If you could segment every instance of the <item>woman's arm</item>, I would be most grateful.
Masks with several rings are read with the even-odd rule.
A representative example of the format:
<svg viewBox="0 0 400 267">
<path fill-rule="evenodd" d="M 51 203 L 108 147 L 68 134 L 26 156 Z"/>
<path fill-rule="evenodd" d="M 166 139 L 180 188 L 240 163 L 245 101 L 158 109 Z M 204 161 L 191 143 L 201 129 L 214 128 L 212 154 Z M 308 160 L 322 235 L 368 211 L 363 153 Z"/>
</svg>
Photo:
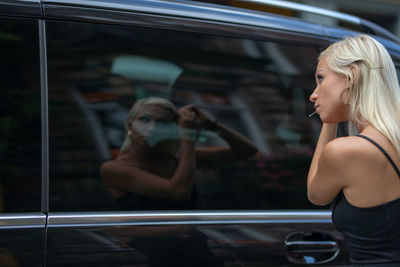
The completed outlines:
<svg viewBox="0 0 400 267">
<path fill-rule="evenodd" d="M 198 147 L 196 150 L 197 156 L 199 160 L 205 160 L 217 162 L 229 161 L 233 161 L 238 160 L 247 159 L 254 156 L 258 151 L 256 147 L 245 137 L 239 133 L 227 126 L 221 123 L 216 122 L 215 128 L 217 132 L 219 132 L 220 137 L 224 139 L 228 143 L 228 147 L 219 146 L 203 147 Z"/>
<path fill-rule="evenodd" d="M 343 139 L 336 139 L 337 123 L 328 124 L 324 123 L 321 131 L 315 152 L 309 170 L 307 182 L 307 189 L 308 199 L 313 203 L 317 205 L 327 205 L 333 200 L 344 186 L 349 173 L 347 171 L 350 165 L 348 161 L 351 160 L 351 152 L 346 147 L 348 142 Z"/>
<path fill-rule="evenodd" d="M 187 109 L 193 111 L 197 116 L 198 126 L 198 131 L 205 130 L 209 130 L 214 131 L 219 133 L 220 137 L 224 139 L 228 144 L 229 146 L 224 147 L 220 146 L 206 147 L 200 147 L 196 148 L 197 159 L 218 162 L 245 159 L 249 158 L 253 156 L 257 153 L 257 148 L 245 137 L 239 133 L 227 126 L 221 123 L 215 121 L 211 121 L 210 118 L 197 107 L 193 105 L 189 105 L 182 108 L 183 109 Z"/>
<path fill-rule="evenodd" d="M 332 140 L 336 138 L 337 127 L 337 123 L 333 123 L 331 124 L 324 123 L 321 130 L 320 134 L 315 151 L 313 156 L 308 175 L 307 186 L 309 186 L 312 182 L 318 169 L 318 163 L 323 150 L 328 143 Z"/>
<path fill-rule="evenodd" d="M 106 186 L 110 188 L 125 192 L 131 192 L 143 195 L 162 198 L 173 199 L 184 199 L 190 195 L 194 181 L 195 157 L 195 146 L 193 141 L 188 140 L 182 141 L 181 150 L 181 157 L 175 172 L 171 178 L 162 177 L 136 167 L 123 160 L 114 160 L 106 162 L 101 166 L 100 171 L 101 176 Z"/>
</svg>

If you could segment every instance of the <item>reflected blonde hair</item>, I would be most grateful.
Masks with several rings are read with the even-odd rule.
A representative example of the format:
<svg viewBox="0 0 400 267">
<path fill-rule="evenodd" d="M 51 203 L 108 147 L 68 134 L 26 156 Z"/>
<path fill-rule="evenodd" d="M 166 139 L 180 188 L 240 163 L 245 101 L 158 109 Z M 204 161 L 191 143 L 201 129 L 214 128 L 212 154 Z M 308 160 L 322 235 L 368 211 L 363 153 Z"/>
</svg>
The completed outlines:
<svg viewBox="0 0 400 267">
<path fill-rule="evenodd" d="M 326 58 L 328 64 L 333 71 L 339 74 L 343 74 L 347 76 L 349 83 L 350 116 L 349 131 L 353 134 L 358 131 L 356 126 L 361 125 L 366 121 L 388 138 L 394 146 L 398 154 L 400 154 L 400 94 L 399 84 L 394 64 L 389 54 L 384 46 L 373 38 L 367 35 L 360 35 L 353 37 L 349 37 L 333 44 L 320 54 L 319 59 Z"/>
<path fill-rule="evenodd" d="M 168 100 L 164 98 L 158 97 L 147 97 L 149 98 L 144 98 L 136 101 L 130 110 L 125 121 L 125 128 L 127 133 L 129 130 L 129 124 L 131 124 L 136 118 L 139 112 L 142 108 L 144 106 L 151 105 L 155 105 L 166 109 L 171 111 L 176 117 L 178 115 L 177 110 L 174 104 Z M 130 146 L 132 145 L 131 139 L 130 138 L 128 134 L 127 134 L 121 147 L 119 153 L 120 155 L 128 151 Z M 177 150 L 174 146 L 173 150 Z M 176 151 L 172 151 L 170 152 L 174 152 Z"/>
</svg>

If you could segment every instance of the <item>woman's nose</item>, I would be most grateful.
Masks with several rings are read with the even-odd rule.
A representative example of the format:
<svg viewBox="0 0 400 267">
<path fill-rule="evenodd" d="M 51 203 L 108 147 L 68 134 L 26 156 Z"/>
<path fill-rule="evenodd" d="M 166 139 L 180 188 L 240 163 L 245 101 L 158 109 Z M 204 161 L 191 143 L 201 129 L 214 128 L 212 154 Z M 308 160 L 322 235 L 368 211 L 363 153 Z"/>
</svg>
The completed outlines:
<svg viewBox="0 0 400 267">
<path fill-rule="evenodd" d="M 152 132 L 153 132 L 155 127 L 155 123 L 151 121 L 148 122 L 140 127 L 142 128 L 142 132 L 144 135 L 148 135 Z"/>
<path fill-rule="evenodd" d="M 309 98 L 311 102 L 315 102 L 316 101 L 318 97 L 317 88 L 316 88 L 310 96 L 310 98 Z"/>
<path fill-rule="evenodd" d="M 155 128 L 155 122 L 153 121 L 151 121 L 147 123 L 147 130 L 149 131 L 153 131 Z"/>
</svg>

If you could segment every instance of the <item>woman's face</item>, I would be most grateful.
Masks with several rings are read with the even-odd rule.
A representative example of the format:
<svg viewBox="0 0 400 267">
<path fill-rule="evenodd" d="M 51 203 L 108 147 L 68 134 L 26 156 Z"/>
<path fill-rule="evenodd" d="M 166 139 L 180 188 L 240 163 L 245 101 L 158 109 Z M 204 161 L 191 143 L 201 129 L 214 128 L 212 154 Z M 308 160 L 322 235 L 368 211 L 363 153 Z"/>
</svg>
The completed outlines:
<svg viewBox="0 0 400 267">
<path fill-rule="evenodd" d="M 327 63 L 325 58 L 322 58 L 319 63 L 315 75 L 316 83 L 316 87 L 309 100 L 314 103 L 314 106 L 321 119 L 325 123 L 329 123 L 347 121 L 349 117 L 348 81 L 345 75 L 334 72 Z"/>
<path fill-rule="evenodd" d="M 176 116 L 171 110 L 155 105 L 144 105 L 140 110 L 132 122 L 128 126 L 131 132 L 131 138 L 133 143 L 142 145 L 146 145 L 152 148 L 164 141 L 170 141 L 175 140 L 179 138 L 177 124 L 176 120 Z"/>
</svg>

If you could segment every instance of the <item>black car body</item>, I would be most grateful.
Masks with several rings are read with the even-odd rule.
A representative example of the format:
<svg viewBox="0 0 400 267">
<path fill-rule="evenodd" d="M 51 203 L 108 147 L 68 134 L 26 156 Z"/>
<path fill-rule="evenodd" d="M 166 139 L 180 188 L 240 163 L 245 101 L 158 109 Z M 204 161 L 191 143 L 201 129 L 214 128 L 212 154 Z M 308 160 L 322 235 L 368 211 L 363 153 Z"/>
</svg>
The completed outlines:
<svg viewBox="0 0 400 267">
<path fill-rule="evenodd" d="M 343 236 L 333 228 L 329 207 L 318 208 L 308 203 L 306 195 L 306 176 L 321 125 L 317 116 L 307 117 L 314 109 L 307 99 L 314 88 L 314 71 L 318 53 L 334 41 L 358 32 L 334 26 L 325 26 L 279 15 L 186 1 L 128 0 L 99 1 L 93 0 L 19 0 L 0 2 L 1 85 L 0 144 L 0 266 L 147 266 L 147 257 L 130 242 L 137 239 L 136 232 L 153 237 L 154 242 L 187 228 L 194 229 L 207 238 L 208 249 L 226 266 L 290 266 L 298 264 L 318 264 L 330 266 L 348 265 Z M 215 118 L 247 136 L 260 149 L 256 158 L 236 163 L 198 166 L 196 187 L 202 204 L 197 210 L 120 210 L 100 180 L 99 167 L 105 161 L 115 157 L 124 135 L 123 123 L 128 109 L 138 94 L 156 89 L 161 85 L 169 90 L 164 91 L 178 107 L 193 102 Z M 400 45 L 396 40 L 375 36 L 386 46 L 400 70 Z M 204 135 L 201 143 L 219 143 L 218 137 Z M 168 243 L 154 244 L 157 249 L 168 249 Z M 163 266 L 176 266 L 173 262 L 165 262 Z"/>
</svg>

